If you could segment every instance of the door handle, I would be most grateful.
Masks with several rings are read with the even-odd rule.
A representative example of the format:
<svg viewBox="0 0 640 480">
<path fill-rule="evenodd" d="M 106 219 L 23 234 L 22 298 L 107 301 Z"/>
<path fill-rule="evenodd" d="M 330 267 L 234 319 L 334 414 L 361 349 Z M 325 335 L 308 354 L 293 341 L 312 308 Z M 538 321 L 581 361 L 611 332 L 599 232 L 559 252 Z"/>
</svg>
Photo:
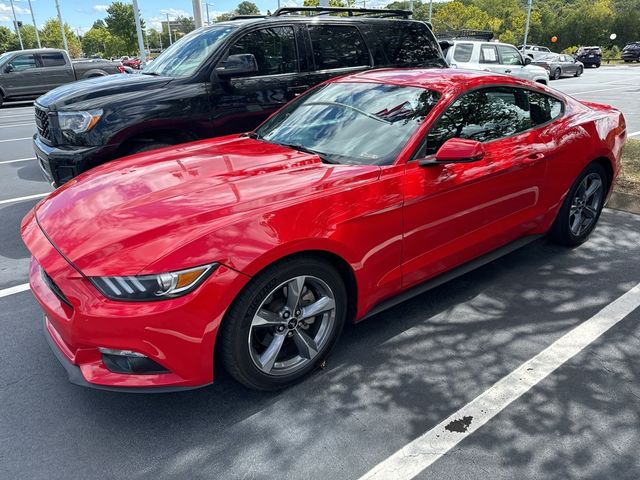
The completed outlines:
<svg viewBox="0 0 640 480">
<path fill-rule="evenodd" d="M 510 69 L 505 69 L 505 73 L 507 73 L 507 74 L 512 72 L 512 70 Z"/>
</svg>

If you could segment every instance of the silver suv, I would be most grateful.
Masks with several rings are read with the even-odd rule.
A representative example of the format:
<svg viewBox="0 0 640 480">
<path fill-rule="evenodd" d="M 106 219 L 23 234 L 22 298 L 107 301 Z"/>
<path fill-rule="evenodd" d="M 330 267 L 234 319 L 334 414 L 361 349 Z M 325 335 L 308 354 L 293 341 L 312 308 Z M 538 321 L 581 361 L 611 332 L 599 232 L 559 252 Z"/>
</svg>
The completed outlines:
<svg viewBox="0 0 640 480">
<path fill-rule="evenodd" d="M 478 70 L 482 70 L 506 74 L 547 85 L 550 77 L 544 68 L 532 65 L 530 57 L 524 58 L 520 52 L 513 45 L 494 42 L 463 40 L 454 40 L 449 42 L 449 47 L 444 50 L 445 58 L 451 67 Z"/>
</svg>

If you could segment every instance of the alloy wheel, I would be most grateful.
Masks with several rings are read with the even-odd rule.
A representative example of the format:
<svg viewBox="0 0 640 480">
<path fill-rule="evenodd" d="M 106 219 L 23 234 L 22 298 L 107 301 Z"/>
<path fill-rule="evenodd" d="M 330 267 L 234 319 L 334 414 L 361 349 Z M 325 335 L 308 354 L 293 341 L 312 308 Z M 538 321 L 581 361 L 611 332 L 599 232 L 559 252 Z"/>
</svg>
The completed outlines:
<svg viewBox="0 0 640 480">
<path fill-rule="evenodd" d="M 569 228 L 574 236 L 579 237 L 590 229 L 596 222 L 602 204 L 604 191 L 602 177 L 596 173 L 591 173 L 584 178 L 577 189 L 569 211 Z"/>
<path fill-rule="evenodd" d="M 319 353 L 330 339 L 336 320 L 336 306 L 335 295 L 329 286 L 322 279 L 312 276 L 297 276 L 286 281 L 274 288 L 266 297 L 257 310 L 251 322 L 248 339 L 248 345 L 251 358 L 256 367 L 264 373 L 273 376 L 288 375 L 306 367 Z"/>
</svg>

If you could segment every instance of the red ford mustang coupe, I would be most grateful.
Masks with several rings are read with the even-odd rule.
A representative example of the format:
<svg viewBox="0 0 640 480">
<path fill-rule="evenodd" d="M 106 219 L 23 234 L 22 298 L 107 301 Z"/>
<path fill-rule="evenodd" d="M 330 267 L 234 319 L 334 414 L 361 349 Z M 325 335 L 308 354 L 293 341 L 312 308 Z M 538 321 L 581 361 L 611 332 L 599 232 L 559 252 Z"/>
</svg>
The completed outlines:
<svg viewBox="0 0 640 480">
<path fill-rule="evenodd" d="M 579 101 L 537 84 L 480 72 L 432 69 L 371 71 L 330 81 L 297 98 L 250 134 L 234 135 L 140 154 L 95 169 L 64 185 L 36 206 L 22 222 L 22 236 L 31 253 L 30 280 L 32 291 L 44 310 L 44 334 L 74 383 L 106 389 L 163 391 L 192 388 L 212 383 L 215 357 L 237 381 L 256 389 L 273 389 L 289 385 L 310 373 L 328 355 L 346 321 L 358 321 L 546 234 L 561 245 L 578 245 L 592 233 L 617 174 L 626 133 L 623 115 L 612 107 Z"/>
</svg>

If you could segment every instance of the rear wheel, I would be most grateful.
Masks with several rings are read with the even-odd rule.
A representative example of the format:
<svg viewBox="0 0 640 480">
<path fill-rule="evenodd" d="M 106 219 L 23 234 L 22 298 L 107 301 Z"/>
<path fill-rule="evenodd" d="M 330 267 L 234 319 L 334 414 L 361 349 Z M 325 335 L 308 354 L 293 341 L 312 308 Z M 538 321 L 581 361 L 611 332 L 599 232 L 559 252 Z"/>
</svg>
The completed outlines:
<svg viewBox="0 0 640 480">
<path fill-rule="evenodd" d="M 557 243 L 569 246 L 575 246 L 584 242 L 595 228 L 603 207 L 608 185 L 607 176 L 603 167 L 597 163 L 590 163 L 578 177 L 567 195 L 550 232 L 550 238 Z"/>
<path fill-rule="evenodd" d="M 223 322 L 220 333 L 219 350 L 224 367 L 236 380 L 248 387 L 259 390 L 272 390 L 285 387 L 305 377 L 321 363 L 335 343 L 343 327 L 346 315 L 347 297 L 343 280 L 337 271 L 329 264 L 313 257 L 298 257 L 273 265 L 257 275 L 239 295 L 230 308 Z"/>
<path fill-rule="evenodd" d="M 562 73 L 560 68 L 559 67 L 554 70 L 553 77 L 554 80 L 557 80 L 561 78 L 561 73 Z"/>
</svg>

